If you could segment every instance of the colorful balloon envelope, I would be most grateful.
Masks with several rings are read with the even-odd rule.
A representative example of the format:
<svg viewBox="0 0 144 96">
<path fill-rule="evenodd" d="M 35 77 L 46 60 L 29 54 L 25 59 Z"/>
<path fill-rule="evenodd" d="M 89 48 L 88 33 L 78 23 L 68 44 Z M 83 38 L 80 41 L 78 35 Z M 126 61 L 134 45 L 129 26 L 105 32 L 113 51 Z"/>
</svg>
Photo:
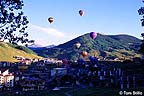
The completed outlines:
<svg viewBox="0 0 144 96">
<path fill-rule="evenodd" d="M 51 24 L 54 20 L 54 18 L 53 17 L 49 17 L 48 20 L 50 23 Z"/>
<path fill-rule="evenodd" d="M 80 64 L 84 64 L 86 62 L 84 60 L 80 58 L 80 59 L 77 60 L 77 63 Z"/>
<path fill-rule="evenodd" d="M 83 57 L 86 57 L 88 53 L 85 51 L 83 51 L 82 54 Z"/>
<path fill-rule="evenodd" d="M 94 39 L 97 37 L 97 33 L 95 32 L 91 32 L 90 35 L 91 38 Z"/>
<path fill-rule="evenodd" d="M 68 63 L 67 59 L 64 59 L 62 60 L 63 64 L 68 64 Z"/>
<path fill-rule="evenodd" d="M 79 10 L 80 17 L 81 16 L 85 15 L 84 14 L 84 11 L 83 10 Z"/>
<path fill-rule="evenodd" d="M 76 45 L 75 46 L 77 49 L 80 48 L 81 44 L 78 42 L 74 44 Z"/>
<path fill-rule="evenodd" d="M 89 60 L 92 61 L 93 61 L 94 58 L 91 56 L 89 56 Z"/>
<path fill-rule="evenodd" d="M 89 60 L 93 63 L 94 63 L 98 62 L 98 58 L 96 57 L 89 56 Z"/>
</svg>

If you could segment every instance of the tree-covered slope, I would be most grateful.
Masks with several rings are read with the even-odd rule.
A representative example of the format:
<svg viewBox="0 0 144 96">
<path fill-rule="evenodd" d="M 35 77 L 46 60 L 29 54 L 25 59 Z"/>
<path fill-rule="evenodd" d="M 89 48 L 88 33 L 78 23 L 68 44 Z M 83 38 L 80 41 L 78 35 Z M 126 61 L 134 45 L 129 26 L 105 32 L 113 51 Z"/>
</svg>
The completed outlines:
<svg viewBox="0 0 144 96">
<path fill-rule="evenodd" d="M 81 54 L 83 50 L 86 50 L 88 52 L 88 56 L 86 57 L 84 58 L 87 58 L 92 55 L 92 56 L 96 56 L 103 59 L 105 58 L 109 59 L 120 58 L 136 56 L 140 56 L 136 53 L 139 48 L 140 42 L 140 40 L 135 37 L 127 35 L 106 35 L 98 34 L 96 39 L 94 39 L 94 40 L 90 38 L 89 33 L 78 37 L 65 43 L 52 48 L 48 48 L 41 50 L 35 50 L 35 52 L 42 56 L 47 57 L 54 57 L 59 58 L 61 59 L 66 58 L 70 60 L 75 60 L 79 57 L 83 58 L 82 57 Z M 81 43 L 81 47 L 79 49 L 75 49 L 74 45 L 76 42 L 80 42 Z"/>
</svg>

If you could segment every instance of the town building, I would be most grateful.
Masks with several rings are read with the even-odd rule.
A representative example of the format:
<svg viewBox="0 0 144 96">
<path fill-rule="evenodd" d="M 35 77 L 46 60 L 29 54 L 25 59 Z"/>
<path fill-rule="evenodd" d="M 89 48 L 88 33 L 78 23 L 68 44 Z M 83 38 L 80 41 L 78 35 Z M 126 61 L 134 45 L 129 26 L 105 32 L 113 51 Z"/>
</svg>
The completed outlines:
<svg viewBox="0 0 144 96">
<path fill-rule="evenodd" d="M 23 78 L 20 82 L 20 86 L 22 87 L 22 91 L 36 90 L 44 90 L 45 86 L 45 81 L 39 78 L 31 77 L 27 77 Z"/>
<path fill-rule="evenodd" d="M 8 71 L 10 70 L 8 69 L 0 69 L 0 87 L 1 91 L 5 86 L 7 89 L 13 88 L 11 87 L 14 87 L 14 75 Z"/>
</svg>

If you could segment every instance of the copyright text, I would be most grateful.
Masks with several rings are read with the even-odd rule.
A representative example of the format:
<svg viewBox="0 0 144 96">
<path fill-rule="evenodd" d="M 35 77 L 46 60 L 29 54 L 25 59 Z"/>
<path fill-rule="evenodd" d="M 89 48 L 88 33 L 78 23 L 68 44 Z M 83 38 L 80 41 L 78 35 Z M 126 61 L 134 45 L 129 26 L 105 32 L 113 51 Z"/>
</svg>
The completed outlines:
<svg viewBox="0 0 144 96">
<path fill-rule="evenodd" d="M 142 96 L 143 94 L 143 92 L 141 91 L 119 91 L 119 95 L 126 95 L 124 96 L 128 95 L 131 96 L 129 95 L 135 96 L 133 95 L 138 96 Z"/>
</svg>

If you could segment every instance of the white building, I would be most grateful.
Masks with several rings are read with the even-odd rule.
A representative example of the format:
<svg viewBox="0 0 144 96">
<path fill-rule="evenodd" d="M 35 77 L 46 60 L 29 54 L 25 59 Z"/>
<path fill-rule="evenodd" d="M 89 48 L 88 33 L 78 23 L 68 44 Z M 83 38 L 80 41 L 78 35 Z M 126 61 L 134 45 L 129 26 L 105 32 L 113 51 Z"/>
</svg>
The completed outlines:
<svg viewBox="0 0 144 96">
<path fill-rule="evenodd" d="M 66 75 L 67 73 L 67 69 L 65 68 L 53 68 L 51 71 L 51 76 L 53 76 Z"/>
<path fill-rule="evenodd" d="M 1 69 L 0 72 L 0 88 L 1 88 L 5 85 L 7 87 L 13 87 L 14 85 L 14 75 L 8 72 L 10 71 L 7 69 Z"/>
<path fill-rule="evenodd" d="M 60 60 L 52 58 L 46 58 L 45 61 L 45 63 L 62 63 L 62 60 Z"/>
</svg>

